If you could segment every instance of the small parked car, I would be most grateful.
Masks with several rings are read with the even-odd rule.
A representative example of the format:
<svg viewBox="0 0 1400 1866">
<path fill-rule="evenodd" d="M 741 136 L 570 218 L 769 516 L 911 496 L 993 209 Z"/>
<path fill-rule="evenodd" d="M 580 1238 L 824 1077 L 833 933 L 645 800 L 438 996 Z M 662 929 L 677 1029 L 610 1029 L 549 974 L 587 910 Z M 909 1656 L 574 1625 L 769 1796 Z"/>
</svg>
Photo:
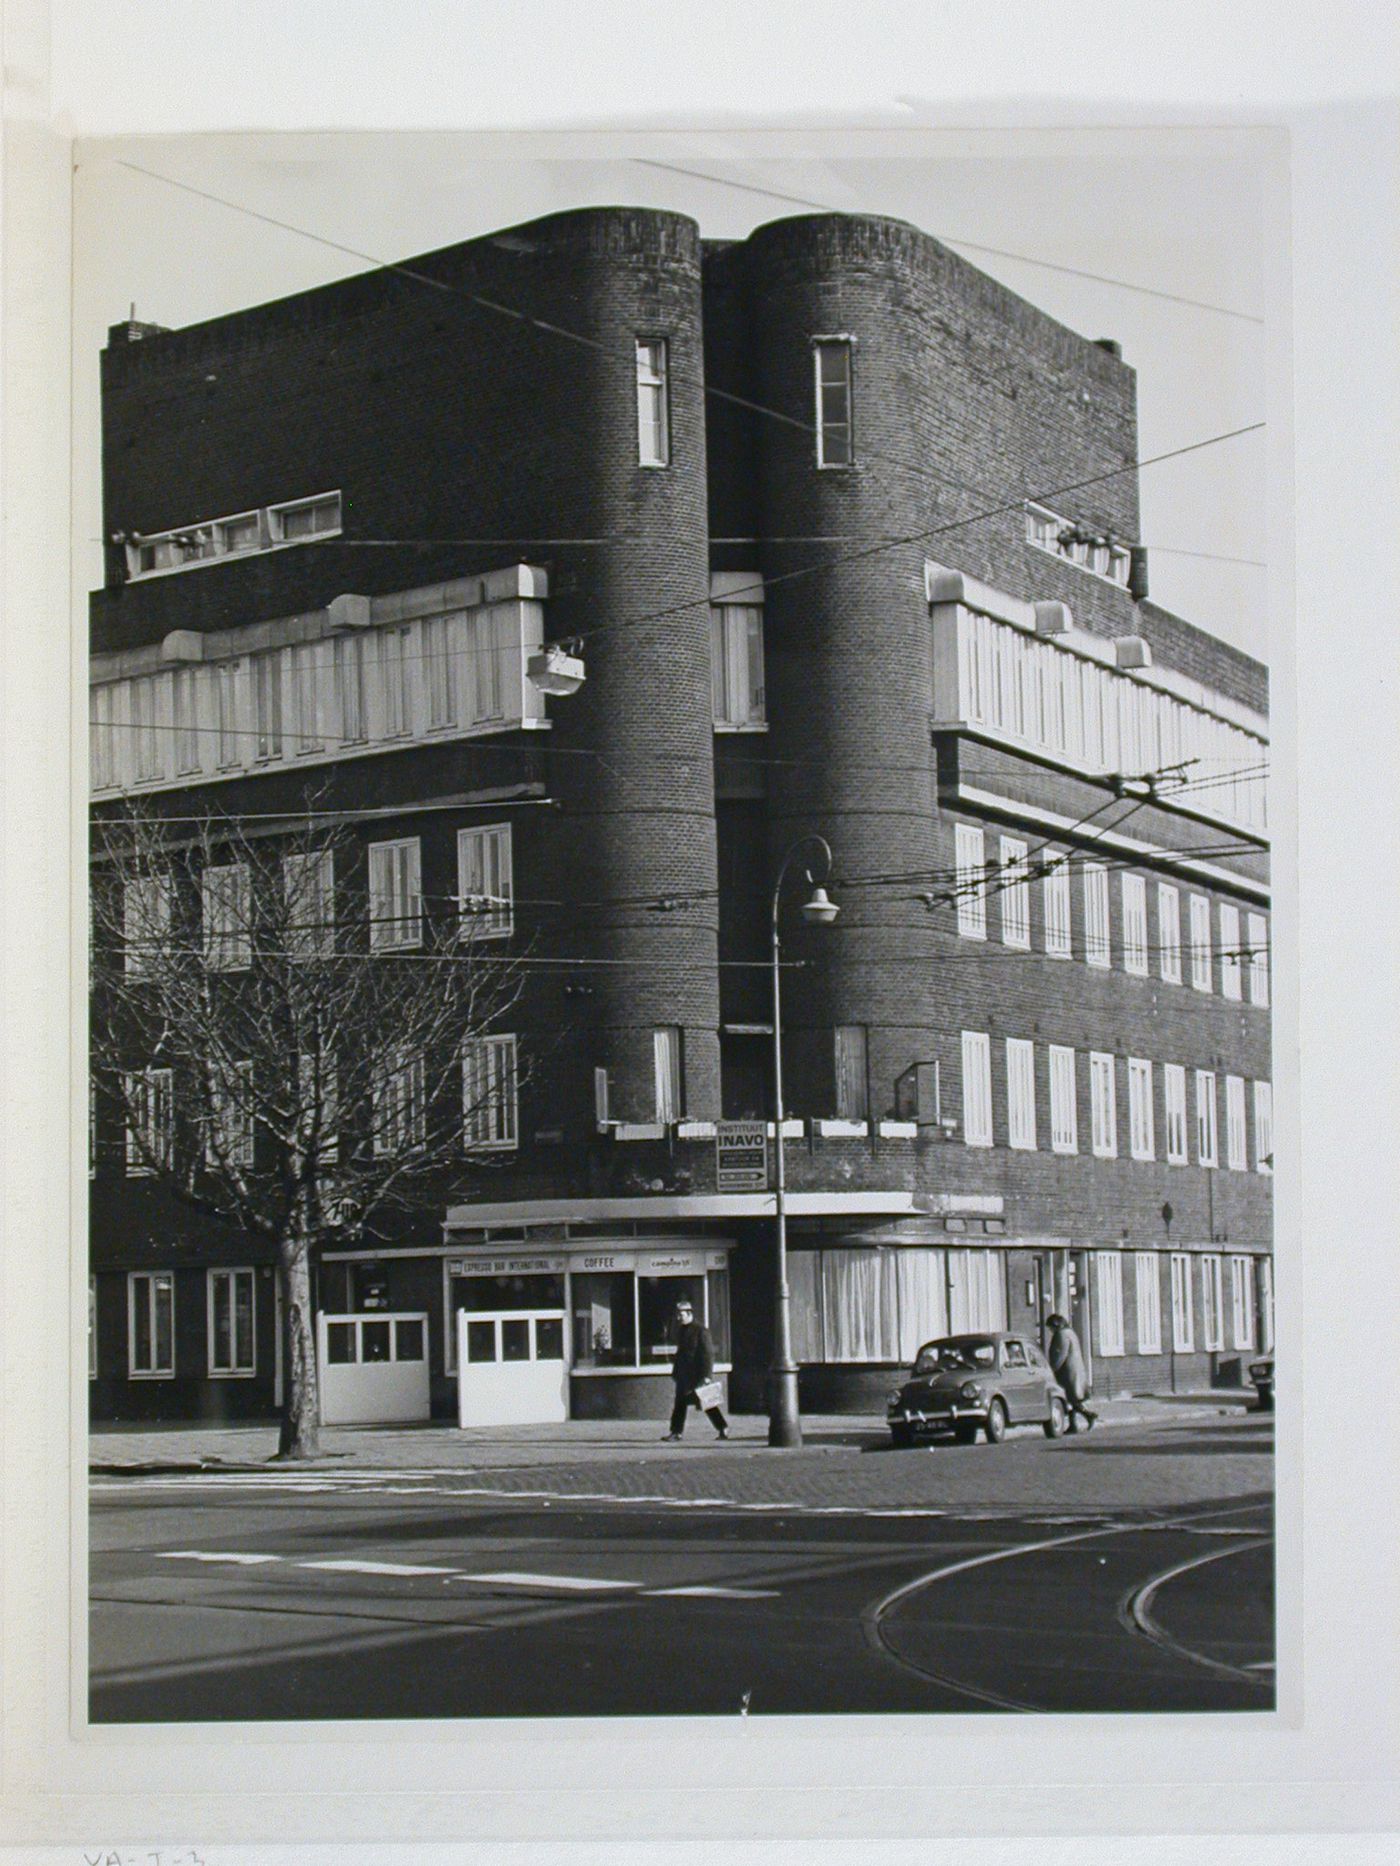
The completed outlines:
<svg viewBox="0 0 1400 1866">
<path fill-rule="evenodd" d="M 1250 1364 L 1249 1375 L 1257 1395 L 1258 1410 L 1272 1412 L 1274 1408 L 1274 1356 L 1270 1355 Z"/>
<path fill-rule="evenodd" d="M 1068 1427 L 1067 1403 L 1039 1346 L 1025 1335 L 990 1332 L 944 1337 L 921 1346 L 908 1379 L 888 1397 L 887 1420 L 894 1446 L 906 1447 L 923 1438 L 950 1433 L 961 1443 L 972 1443 L 981 1431 L 990 1444 L 1002 1443 L 1010 1425 L 1039 1422 L 1048 1438 L 1060 1438 Z"/>
</svg>

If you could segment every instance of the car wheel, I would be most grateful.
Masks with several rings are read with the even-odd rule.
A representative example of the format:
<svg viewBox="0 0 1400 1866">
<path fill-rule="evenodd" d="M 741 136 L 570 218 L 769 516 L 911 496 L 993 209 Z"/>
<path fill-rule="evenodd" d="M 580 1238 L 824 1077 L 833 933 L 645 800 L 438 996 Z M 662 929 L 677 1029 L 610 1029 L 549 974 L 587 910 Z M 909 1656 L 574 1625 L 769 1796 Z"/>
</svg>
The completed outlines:
<svg viewBox="0 0 1400 1866">
<path fill-rule="evenodd" d="M 1049 1403 L 1049 1413 L 1043 1428 L 1046 1437 L 1053 1440 L 1063 1436 L 1067 1430 L 1068 1420 L 1067 1412 L 1063 1399 L 1058 1395 L 1051 1395 Z"/>
<path fill-rule="evenodd" d="M 911 1426 L 906 1425 L 892 1425 L 890 1429 L 892 1444 L 895 1449 L 908 1449 L 914 1444 L 914 1436 Z"/>
<path fill-rule="evenodd" d="M 1007 1415 L 1004 1403 L 998 1398 L 993 1398 L 989 1404 L 984 1428 L 987 1441 L 991 1444 L 1000 1444 L 1005 1439 L 1007 1430 Z"/>
<path fill-rule="evenodd" d="M 961 1445 L 972 1445 L 976 1440 L 979 1428 L 975 1423 L 961 1422 L 954 1427 L 954 1435 L 957 1443 Z"/>
</svg>

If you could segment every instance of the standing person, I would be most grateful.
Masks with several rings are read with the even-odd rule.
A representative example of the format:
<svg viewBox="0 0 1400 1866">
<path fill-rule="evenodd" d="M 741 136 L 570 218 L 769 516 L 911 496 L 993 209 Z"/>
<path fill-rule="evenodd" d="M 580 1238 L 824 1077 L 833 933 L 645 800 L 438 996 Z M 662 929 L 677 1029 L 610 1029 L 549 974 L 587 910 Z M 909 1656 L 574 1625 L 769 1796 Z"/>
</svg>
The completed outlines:
<svg viewBox="0 0 1400 1866">
<path fill-rule="evenodd" d="M 1050 1334 L 1047 1346 L 1047 1359 L 1068 1402 L 1071 1430 L 1080 1430 L 1078 1422 L 1082 1417 L 1084 1431 L 1091 1429 L 1096 1416 L 1085 1404 L 1090 1391 L 1083 1352 L 1078 1337 L 1066 1318 L 1057 1313 L 1046 1318 Z"/>
<path fill-rule="evenodd" d="M 714 1368 L 714 1347 L 709 1331 L 695 1320 L 692 1303 L 683 1299 L 676 1304 L 674 1323 L 676 1350 L 671 1372 L 675 1388 L 675 1398 L 666 1439 L 675 1442 L 682 1438 L 688 1409 L 692 1402 L 700 1409 L 701 1401 L 697 1390 L 711 1382 Z M 719 1404 L 715 1403 L 704 1408 L 720 1440 L 727 1439 L 729 1435 L 727 1422 Z"/>
</svg>

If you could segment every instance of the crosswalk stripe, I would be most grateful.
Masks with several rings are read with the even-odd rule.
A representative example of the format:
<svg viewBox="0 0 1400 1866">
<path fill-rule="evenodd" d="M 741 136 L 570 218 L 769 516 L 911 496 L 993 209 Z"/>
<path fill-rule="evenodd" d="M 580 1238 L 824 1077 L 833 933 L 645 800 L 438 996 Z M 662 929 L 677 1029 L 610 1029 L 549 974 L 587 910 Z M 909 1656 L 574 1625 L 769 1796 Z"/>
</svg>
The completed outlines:
<svg viewBox="0 0 1400 1866">
<path fill-rule="evenodd" d="M 647 1590 L 648 1595 L 658 1597 L 691 1597 L 729 1599 L 777 1598 L 779 1590 L 734 1588 L 708 1585 L 691 1585 Z"/>
<path fill-rule="evenodd" d="M 450 1567 L 345 1559 L 303 1561 L 296 1564 L 298 1568 L 341 1572 L 393 1576 L 455 1575 L 461 1572 Z"/>
<path fill-rule="evenodd" d="M 460 1578 L 472 1582 L 550 1589 L 561 1589 L 582 1591 L 632 1589 L 640 1588 L 640 1583 L 634 1581 L 508 1571 L 490 1573 L 462 1573 Z"/>
<path fill-rule="evenodd" d="M 228 1563 L 244 1565 L 256 1565 L 280 1562 L 283 1558 L 276 1554 L 185 1550 L 181 1551 L 157 1551 L 159 1559 L 177 1559 L 213 1563 Z"/>
</svg>

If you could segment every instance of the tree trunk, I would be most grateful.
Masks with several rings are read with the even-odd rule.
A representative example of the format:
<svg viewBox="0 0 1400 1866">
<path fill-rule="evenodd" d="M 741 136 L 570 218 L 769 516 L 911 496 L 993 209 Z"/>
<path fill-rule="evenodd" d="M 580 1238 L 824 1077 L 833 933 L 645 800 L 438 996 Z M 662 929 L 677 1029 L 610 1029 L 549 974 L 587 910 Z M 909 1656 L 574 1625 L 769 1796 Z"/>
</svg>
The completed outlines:
<svg viewBox="0 0 1400 1866">
<path fill-rule="evenodd" d="M 283 1291 L 287 1338 L 286 1379 L 277 1458 L 286 1460 L 309 1459 L 320 1455 L 320 1415 L 314 1315 L 312 1311 L 309 1266 L 309 1239 L 289 1236 L 281 1241 L 279 1271 Z"/>
</svg>

